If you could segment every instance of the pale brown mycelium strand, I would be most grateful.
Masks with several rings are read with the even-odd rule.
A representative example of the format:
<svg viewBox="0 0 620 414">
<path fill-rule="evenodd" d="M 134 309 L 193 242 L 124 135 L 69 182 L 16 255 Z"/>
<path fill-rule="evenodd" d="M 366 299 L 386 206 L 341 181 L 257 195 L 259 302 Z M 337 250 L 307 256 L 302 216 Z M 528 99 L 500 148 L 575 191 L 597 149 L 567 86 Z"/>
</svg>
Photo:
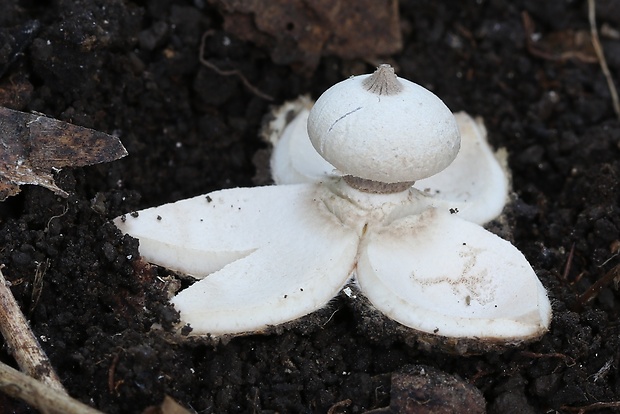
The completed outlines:
<svg viewBox="0 0 620 414">
<path fill-rule="evenodd" d="M 368 91 L 380 95 L 395 95 L 399 93 L 403 90 L 403 85 L 398 79 L 394 72 L 394 68 L 387 64 L 381 64 L 373 74 L 362 82 L 363 87 Z"/>
</svg>

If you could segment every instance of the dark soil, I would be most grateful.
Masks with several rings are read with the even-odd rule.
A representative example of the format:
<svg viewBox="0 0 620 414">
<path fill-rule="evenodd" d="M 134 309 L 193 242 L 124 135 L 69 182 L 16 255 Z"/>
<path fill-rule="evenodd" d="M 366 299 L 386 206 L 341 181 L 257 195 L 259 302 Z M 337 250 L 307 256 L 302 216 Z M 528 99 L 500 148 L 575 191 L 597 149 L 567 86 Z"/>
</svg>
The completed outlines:
<svg viewBox="0 0 620 414">
<path fill-rule="evenodd" d="M 223 33 L 221 14 L 203 1 L 123 2 L 119 0 L 60 0 L 45 2 L 0 0 L 1 105 L 25 111 L 39 111 L 52 117 L 119 136 L 131 155 L 119 161 L 86 168 L 65 169 L 56 175 L 58 185 L 71 194 L 66 200 L 41 187 L 29 186 L 0 205 L 0 262 L 16 296 L 71 395 L 108 413 L 138 413 L 167 395 L 197 412 L 325 412 L 340 402 L 333 412 L 362 412 L 390 404 L 390 376 L 412 364 L 423 364 L 458 376 L 483 391 L 489 413 L 577 412 L 576 407 L 620 400 L 620 297 L 611 280 L 591 295 L 587 290 L 620 263 L 620 123 L 614 114 L 609 89 L 599 65 L 583 54 L 570 53 L 575 32 L 589 30 L 586 1 L 402 1 L 400 13 L 405 48 L 389 60 L 402 76 L 433 90 L 452 109 L 484 117 L 492 144 L 509 149 L 515 195 L 511 209 L 514 243 L 532 263 L 553 301 L 554 319 L 550 332 L 538 342 L 500 352 L 464 357 L 422 349 L 414 344 L 368 335 L 353 308 L 341 299 L 331 306 L 337 311 L 327 323 L 312 329 L 293 327 L 278 334 L 238 338 L 216 346 L 199 341 L 177 341 L 165 332 L 177 315 L 165 304 L 167 270 L 153 269 L 138 260 L 137 241 L 120 234 L 109 220 L 123 213 L 227 187 L 253 185 L 255 152 L 265 148 L 258 135 L 262 118 L 273 105 L 307 92 L 316 98 L 324 89 L 352 74 L 372 72 L 375 63 L 324 57 L 312 76 L 301 76 L 292 67 L 273 64 L 267 51 Z M 211 29 L 204 56 L 224 69 L 238 69 L 259 89 L 275 98 L 272 104 L 251 92 L 236 76 L 220 76 L 197 60 L 201 35 Z M 597 1 L 597 23 L 620 29 L 620 8 L 615 0 Z M 620 40 L 602 36 L 612 75 L 620 81 Z M 32 412 L 24 404 L 0 397 L 1 412 Z M 539 42 L 528 47 L 523 13 L 532 19 Z M 33 294 L 37 269 L 44 272 L 40 298 Z M 33 36 L 23 35 L 35 20 L 39 25 Z M 5 348 L 0 358 L 14 364 Z M 610 407 L 587 412 L 614 412 Z"/>
</svg>

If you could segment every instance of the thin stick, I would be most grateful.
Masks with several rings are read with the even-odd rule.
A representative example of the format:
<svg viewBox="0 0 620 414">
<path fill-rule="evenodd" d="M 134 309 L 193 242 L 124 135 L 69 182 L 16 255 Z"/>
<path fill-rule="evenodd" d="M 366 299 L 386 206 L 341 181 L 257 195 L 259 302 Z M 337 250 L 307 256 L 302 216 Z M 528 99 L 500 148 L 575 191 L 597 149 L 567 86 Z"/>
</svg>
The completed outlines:
<svg viewBox="0 0 620 414">
<path fill-rule="evenodd" d="M 0 269 L 0 330 L 7 343 L 9 350 L 22 371 L 52 388 L 60 392 L 66 392 L 60 380 L 54 370 L 51 363 L 32 332 L 28 323 L 8 286 Z"/>
<path fill-rule="evenodd" d="M 603 277 L 599 279 L 582 294 L 578 298 L 579 303 L 582 305 L 586 304 L 596 297 L 601 290 L 612 282 L 620 278 L 620 264 L 615 266 L 606 273 Z"/>
<path fill-rule="evenodd" d="M 348 407 L 352 404 L 352 400 L 348 399 L 346 399 L 341 401 L 337 402 L 330 407 L 327 412 L 329 414 L 333 414 L 337 412 L 340 408 L 344 408 Z"/>
<path fill-rule="evenodd" d="M 44 413 L 51 414 L 102 414 L 101 412 L 90 407 L 70 397 L 65 393 L 52 388 L 12 368 L 5 364 L 0 362 L 0 390 L 11 397 L 20 399 Z"/>
<path fill-rule="evenodd" d="M 568 281 L 568 278 L 572 264 L 575 248 L 575 243 L 573 243 L 571 247 L 567 261 L 564 270 L 562 278 L 564 281 Z"/>
<path fill-rule="evenodd" d="M 618 118 L 620 119 L 620 102 L 616 88 L 613 79 L 609 70 L 599 38 L 596 24 L 595 9 L 595 0 L 588 0 L 588 15 L 592 41 L 593 46 L 595 51 L 602 71 L 606 79 L 611 96 L 614 110 Z"/>
<path fill-rule="evenodd" d="M 201 41 L 199 52 L 199 61 L 205 66 L 214 71 L 218 74 L 222 76 L 237 76 L 247 88 L 253 93 L 263 99 L 269 101 L 273 101 L 273 97 L 260 91 L 257 87 L 253 86 L 250 82 L 240 71 L 236 69 L 232 70 L 225 70 L 221 69 L 214 64 L 203 57 L 204 50 L 207 38 L 213 34 L 213 31 L 210 30 L 205 32 L 202 36 Z"/>
<path fill-rule="evenodd" d="M 600 410 L 606 408 L 620 408 L 620 401 L 613 401 L 609 402 L 598 402 L 585 406 L 576 407 L 568 406 L 562 406 L 561 409 L 571 412 L 575 412 L 579 414 L 582 414 L 592 410 Z"/>
</svg>

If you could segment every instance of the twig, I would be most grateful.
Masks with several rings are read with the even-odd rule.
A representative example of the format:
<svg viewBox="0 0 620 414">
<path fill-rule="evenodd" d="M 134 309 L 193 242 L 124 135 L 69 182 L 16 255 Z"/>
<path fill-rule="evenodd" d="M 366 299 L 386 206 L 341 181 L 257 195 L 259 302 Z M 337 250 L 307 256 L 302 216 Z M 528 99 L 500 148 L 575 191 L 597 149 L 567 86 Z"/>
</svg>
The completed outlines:
<svg viewBox="0 0 620 414">
<path fill-rule="evenodd" d="M 531 358 L 540 358 L 538 359 L 547 358 L 556 358 L 564 360 L 567 366 L 571 367 L 575 365 L 575 360 L 569 356 L 561 353 L 538 353 L 527 351 L 521 351 L 520 355 Z"/>
<path fill-rule="evenodd" d="M 330 414 L 334 414 L 342 408 L 344 408 L 348 407 L 352 404 L 352 400 L 348 399 L 346 399 L 335 403 L 328 409 L 327 413 Z"/>
<path fill-rule="evenodd" d="M 596 24 L 595 5 L 595 0 L 588 0 L 588 15 L 591 34 L 592 43 L 595 51 L 602 71 L 606 79 L 611 96 L 614 110 L 618 118 L 620 119 L 620 103 L 615 85 L 607 64 L 599 38 Z"/>
<path fill-rule="evenodd" d="M 199 51 L 199 60 L 202 64 L 215 72 L 220 75 L 225 76 L 237 76 L 242 82 L 251 92 L 260 97 L 268 101 L 273 101 L 273 97 L 264 93 L 250 83 L 248 79 L 237 69 L 231 70 L 225 70 L 221 69 L 214 64 L 203 57 L 203 55 L 207 37 L 211 36 L 214 32 L 210 30 L 205 32 L 202 36 Z"/>
<path fill-rule="evenodd" d="M 113 393 L 116 390 L 117 386 L 114 379 L 116 367 L 117 367 L 120 357 L 120 352 L 117 352 L 114 356 L 110 367 L 108 371 L 108 387 L 109 393 Z"/>
<path fill-rule="evenodd" d="M 581 305 L 585 305 L 597 296 L 600 291 L 606 286 L 610 284 L 612 281 L 620 279 L 620 264 L 615 266 L 606 273 L 603 277 L 599 279 L 582 294 L 579 296 L 578 300 Z"/>
<path fill-rule="evenodd" d="M 43 262 L 39 263 L 35 272 L 32 289 L 31 298 L 31 304 L 29 309 L 28 316 L 30 317 L 34 311 L 40 299 L 43 289 L 43 282 L 44 276 L 48 268 L 51 260 L 47 259 Z"/>
<path fill-rule="evenodd" d="M 7 284 L 7 282 L 0 269 L 0 331 L 8 344 L 9 350 L 22 371 L 57 391 L 67 393 L 54 370 L 51 363 L 44 352 L 30 328 L 28 323 Z"/>
<path fill-rule="evenodd" d="M 579 414 L 582 414 L 592 410 L 598 410 L 606 408 L 620 408 L 620 401 L 616 401 L 612 402 L 597 402 L 589 405 L 576 407 L 570 406 L 562 406 L 561 409 L 571 412 L 575 412 Z"/>
<path fill-rule="evenodd" d="M 555 61 L 563 61 L 571 59 L 575 59 L 585 63 L 597 63 L 597 58 L 590 55 L 579 50 L 567 50 L 557 53 L 553 53 L 553 52 L 537 46 L 537 42 L 533 38 L 535 27 L 534 23 L 527 11 L 522 11 L 522 23 L 524 28 L 526 39 L 526 45 L 528 52 L 532 55 L 546 60 Z"/>
<path fill-rule="evenodd" d="M 172 398 L 166 394 L 162 403 L 158 405 L 147 407 L 141 414 L 191 414 L 189 410 L 182 406 L 178 403 Z"/>
<path fill-rule="evenodd" d="M 575 243 L 573 243 L 570 250 L 564 270 L 562 277 L 563 281 L 568 281 L 568 277 L 570 273 L 571 268 L 574 255 L 575 247 Z"/>
<path fill-rule="evenodd" d="M 26 375 L 0 362 L 0 390 L 11 397 L 20 399 L 44 413 L 51 414 L 102 414 L 101 412 L 90 407 L 70 397 L 65 393 L 53 388 Z"/>
<path fill-rule="evenodd" d="M 336 309 L 330 316 L 326 322 L 324 323 L 323 323 L 322 327 L 324 327 L 331 321 L 334 316 L 340 309 Z"/>
</svg>

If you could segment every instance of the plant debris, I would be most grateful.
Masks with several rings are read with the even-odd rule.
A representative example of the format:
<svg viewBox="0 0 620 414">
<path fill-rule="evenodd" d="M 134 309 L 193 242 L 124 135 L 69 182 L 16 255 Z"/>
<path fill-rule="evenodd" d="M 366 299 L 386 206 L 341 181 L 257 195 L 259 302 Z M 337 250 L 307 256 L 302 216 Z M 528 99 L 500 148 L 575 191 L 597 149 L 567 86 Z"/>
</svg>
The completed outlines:
<svg viewBox="0 0 620 414">
<path fill-rule="evenodd" d="M 367 414 L 390 414 L 405 413 L 428 414 L 471 413 L 485 413 L 485 400 L 479 389 L 457 377 L 446 373 L 430 366 L 418 365 L 404 367 L 400 372 L 393 373 L 391 379 L 391 401 L 389 407 L 368 411 Z"/>
<path fill-rule="evenodd" d="M 113 161 L 126 156 L 127 152 L 118 138 L 105 133 L 74 125 L 38 114 L 31 114 L 0 107 L 0 161 L 0 201 L 4 201 L 7 197 L 15 195 L 20 192 L 20 186 L 26 184 L 40 185 L 66 198 L 69 194 L 57 186 L 54 180 L 52 172 L 56 172 L 65 167 L 78 167 Z"/>
<path fill-rule="evenodd" d="M 586 30 L 567 30 L 548 33 L 544 37 L 540 34 L 535 32 L 535 23 L 525 10 L 522 14 L 523 24 L 526 36 L 527 50 L 534 56 L 547 60 L 552 60 L 563 61 L 571 59 L 575 59 L 587 63 L 597 63 L 598 61 L 592 42 L 590 32 Z"/>
<path fill-rule="evenodd" d="M 160 405 L 147 407 L 143 412 L 143 414 L 190 414 L 190 412 L 177 402 L 170 396 L 166 395 L 164 399 Z"/>
<path fill-rule="evenodd" d="M 20 367 L 20 369 L 32 377 L 38 380 L 57 391 L 66 392 L 51 363 L 31 330 L 27 320 L 21 311 L 18 304 L 13 295 L 0 269 L 0 330 L 12 355 Z"/>
<path fill-rule="evenodd" d="M 316 2 L 308 2 L 300 0 L 278 0 L 266 2 L 260 2 L 245 0 L 214 0 L 224 15 L 224 29 L 238 37 L 269 49 L 274 63 L 292 65 L 301 72 L 312 73 L 317 66 L 322 55 L 334 55 L 347 59 L 361 58 L 370 59 L 398 52 L 402 47 L 397 0 L 361 0 L 356 2 L 355 7 L 343 0 Z"/>
</svg>

